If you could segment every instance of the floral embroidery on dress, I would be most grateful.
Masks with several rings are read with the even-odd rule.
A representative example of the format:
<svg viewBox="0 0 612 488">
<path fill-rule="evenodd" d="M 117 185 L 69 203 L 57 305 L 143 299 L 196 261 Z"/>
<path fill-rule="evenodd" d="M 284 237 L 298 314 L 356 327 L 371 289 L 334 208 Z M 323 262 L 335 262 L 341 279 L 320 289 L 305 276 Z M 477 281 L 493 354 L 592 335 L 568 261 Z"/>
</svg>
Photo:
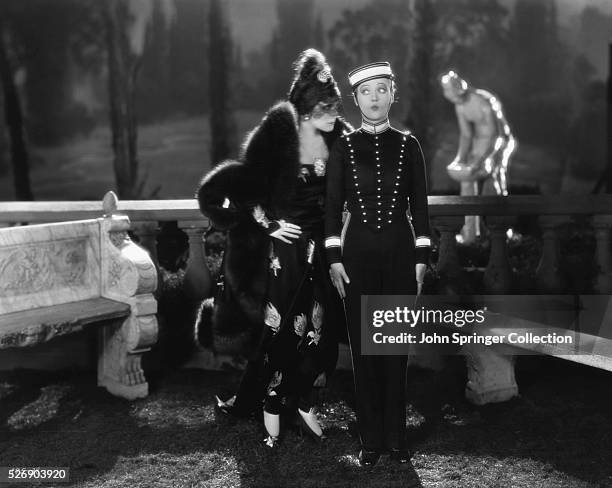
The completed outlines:
<svg viewBox="0 0 612 488">
<path fill-rule="evenodd" d="M 313 330 L 309 331 L 307 335 L 310 339 L 308 345 L 314 344 L 317 345 L 321 337 L 321 332 L 324 310 L 322 306 L 315 300 L 312 311 L 312 320 Z"/>
<path fill-rule="evenodd" d="M 304 333 L 306 329 L 307 321 L 305 314 L 299 314 L 301 315 L 296 315 L 294 318 L 294 330 L 296 334 L 300 337 L 303 337 Z"/>
<path fill-rule="evenodd" d="M 272 254 L 269 259 L 270 259 L 270 268 L 273 272 L 275 277 L 277 276 L 277 271 L 281 269 L 282 267 L 279 259 L 277 255 Z"/>
<path fill-rule="evenodd" d="M 279 330 L 281 322 L 281 316 L 278 311 L 271 302 L 268 302 L 265 311 L 265 316 L 264 320 L 265 324 L 271 328 L 273 332 L 273 336 L 277 334 Z"/>
<path fill-rule="evenodd" d="M 275 372 L 270 381 L 267 388 L 267 394 L 270 395 L 275 394 L 277 393 L 273 390 L 281 384 L 282 378 L 282 373 L 279 371 L 275 371 Z"/>
</svg>

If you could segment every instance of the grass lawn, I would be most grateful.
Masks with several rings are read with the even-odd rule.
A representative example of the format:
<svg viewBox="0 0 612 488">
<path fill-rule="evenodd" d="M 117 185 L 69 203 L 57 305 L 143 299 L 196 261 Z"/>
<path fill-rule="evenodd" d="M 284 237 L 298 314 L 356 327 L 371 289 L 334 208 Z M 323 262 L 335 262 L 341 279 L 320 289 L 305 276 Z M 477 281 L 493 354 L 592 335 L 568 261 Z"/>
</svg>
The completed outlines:
<svg viewBox="0 0 612 488">
<path fill-rule="evenodd" d="M 532 488 L 583 488 L 612 487 L 612 374 L 549 358 L 521 357 L 517 368 L 522 397 L 507 403 L 479 408 L 468 405 L 459 394 L 451 394 L 441 423 L 425 436 L 418 436 L 423 417 L 409 404 L 409 429 L 416 442 L 412 465 L 398 466 L 385 457 L 375 468 L 365 469 L 358 467 L 351 390 L 353 381 L 349 372 L 338 372 L 322 396 L 321 418 L 329 438 L 322 446 L 288 431 L 278 452 L 262 446 L 263 430 L 257 420 L 235 421 L 217 417 L 213 407 L 213 394 L 234 389 L 240 375 L 235 372 L 211 372 L 189 369 L 168 371 L 153 381 L 150 397 L 131 403 L 112 397 L 97 387 L 92 373 L 33 373 L 25 371 L 0 374 L 0 466 L 69 466 L 71 483 L 56 486 L 101 487 L 319 487 Z M 432 375 L 415 369 L 408 377 L 413 398 L 421 398 L 427 393 Z"/>
</svg>

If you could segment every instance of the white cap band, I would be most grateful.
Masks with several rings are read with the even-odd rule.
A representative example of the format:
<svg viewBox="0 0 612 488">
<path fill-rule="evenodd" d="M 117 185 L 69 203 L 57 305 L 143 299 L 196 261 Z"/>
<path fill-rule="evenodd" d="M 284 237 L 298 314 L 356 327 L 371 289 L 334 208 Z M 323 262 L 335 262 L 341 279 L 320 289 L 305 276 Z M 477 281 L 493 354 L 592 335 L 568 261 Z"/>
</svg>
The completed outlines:
<svg viewBox="0 0 612 488">
<path fill-rule="evenodd" d="M 362 66 L 351 71 L 348 76 L 351 88 L 355 88 L 359 84 L 365 81 L 377 78 L 384 78 L 393 79 L 393 74 L 389 62 L 375 62 L 377 63 L 372 63 Z"/>
</svg>

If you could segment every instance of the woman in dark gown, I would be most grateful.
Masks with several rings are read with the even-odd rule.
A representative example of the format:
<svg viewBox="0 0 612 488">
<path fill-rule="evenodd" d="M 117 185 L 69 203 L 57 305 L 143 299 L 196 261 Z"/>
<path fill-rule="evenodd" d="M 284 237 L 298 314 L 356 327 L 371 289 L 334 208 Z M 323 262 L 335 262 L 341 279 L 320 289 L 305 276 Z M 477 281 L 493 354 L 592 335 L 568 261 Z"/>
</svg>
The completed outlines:
<svg viewBox="0 0 612 488">
<path fill-rule="evenodd" d="M 201 210 L 217 227 L 228 229 L 228 240 L 224 268 L 226 291 L 224 301 L 216 304 L 213 314 L 213 330 L 218 335 L 243 337 L 246 330 L 257 342 L 235 398 L 219 403 L 222 409 L 237 415 L 247 415 L 264 405 L 264 422 L 268 435 L 264 443 L 271 447 L 276 444 L 280 433 L 280 414 L 297 410 L 308 431 L 320 439 L 323 435 L 314 411 L 313 384 L 324 373 L 333 371 L 337 356 L 336 329 L 342 319 L 339 302 L 328 276 L 323 244 L 323 223 L 326 163 L 331 145 L 341 134 L 346 125 L 338 118 L 340 94 L 323 55 L 311 49 L 301 54 L 296 63 L 296 73 L 286 101 L 274 106 L 248 137 L 239 161 L 223 163 L 206 175 L 197 193 Z"/>
</svg>

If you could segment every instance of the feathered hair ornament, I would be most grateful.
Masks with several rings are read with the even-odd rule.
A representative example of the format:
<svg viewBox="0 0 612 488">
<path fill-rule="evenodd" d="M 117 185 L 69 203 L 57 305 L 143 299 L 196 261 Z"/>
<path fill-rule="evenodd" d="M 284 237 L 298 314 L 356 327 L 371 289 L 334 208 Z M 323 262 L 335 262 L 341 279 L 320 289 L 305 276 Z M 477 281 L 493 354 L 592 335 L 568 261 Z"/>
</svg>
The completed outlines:
<svg viewBox="0 0 612 488">
<path fill-rule="evenodd" d="M 340 100 L 340 92 L 336 83 L 331 73 L 331 69 L 326 60 L 323 54 L 315 49 L 308 49 L 302 52 L 294 64 L 294 77 L 288 95 L 288 101 L 294 105 L 299 115 L 305 115 L 311 113 L 314 108 L 319 102 L 330 103 L 335 102 Z"/>
</svg>

